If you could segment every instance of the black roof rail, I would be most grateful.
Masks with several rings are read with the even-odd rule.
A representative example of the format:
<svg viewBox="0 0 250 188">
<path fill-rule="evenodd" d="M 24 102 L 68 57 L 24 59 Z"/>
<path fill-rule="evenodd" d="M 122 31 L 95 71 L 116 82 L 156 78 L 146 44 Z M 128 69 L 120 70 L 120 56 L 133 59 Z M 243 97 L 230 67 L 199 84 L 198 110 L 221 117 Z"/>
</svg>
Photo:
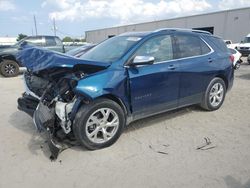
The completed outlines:
<svg viewBox="0 0 250 188">
<path fill-rule="evenodd" d="M 201 30 L 188 29 L 182 28 L 160 28 L 162 29 L 158 29 L 153 32 L 168 31 L 184 31 L 189 32 L 202 33 L 212 35 L 210 32 Z"/>
</svg>

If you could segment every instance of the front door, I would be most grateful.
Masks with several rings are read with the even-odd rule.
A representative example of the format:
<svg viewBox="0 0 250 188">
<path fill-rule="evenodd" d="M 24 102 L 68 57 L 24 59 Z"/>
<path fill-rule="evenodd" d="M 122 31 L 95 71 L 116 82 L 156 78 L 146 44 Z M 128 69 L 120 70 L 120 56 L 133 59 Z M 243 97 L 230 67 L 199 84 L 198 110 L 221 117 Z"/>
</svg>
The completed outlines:
<svg viewBox="0 0 250 188">
<path fill-rule="evenodd" d="M 171 109 L 177 107 L 179 90 L 179 66 L 178 61 L 174 60 L 172 43 L 172 39 L 171 35 L 163 35 L 151 38 L 141 45 L 134 55 L 134 56 L 150 56 L 155 58 L 154 64 L 150 65 L 141 66 L 133 67 L 128 68 L 130 87 L 131 101 L 133 113 L 135 119 L 143 117 Z"/>
</svg>

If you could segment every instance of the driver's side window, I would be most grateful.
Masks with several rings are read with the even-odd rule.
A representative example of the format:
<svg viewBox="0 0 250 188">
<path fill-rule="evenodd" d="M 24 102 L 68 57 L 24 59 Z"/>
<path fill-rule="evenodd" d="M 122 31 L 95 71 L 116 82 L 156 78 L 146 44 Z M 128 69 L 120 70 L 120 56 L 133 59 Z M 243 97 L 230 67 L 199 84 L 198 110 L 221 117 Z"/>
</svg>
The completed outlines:
<svg viewBox="0 0 250 188">
<path fill-rule="evenodd" d="M 139 48 L 135 54 L 135 56 L 151 56 L 155 58 L 155 62 L 161 62 L 174 59 L 173 58 L 173 51 L 171 37 L 170 35 L 164 35 L 160 36 L 154 37 L 148 40 Z"/>
</svg>

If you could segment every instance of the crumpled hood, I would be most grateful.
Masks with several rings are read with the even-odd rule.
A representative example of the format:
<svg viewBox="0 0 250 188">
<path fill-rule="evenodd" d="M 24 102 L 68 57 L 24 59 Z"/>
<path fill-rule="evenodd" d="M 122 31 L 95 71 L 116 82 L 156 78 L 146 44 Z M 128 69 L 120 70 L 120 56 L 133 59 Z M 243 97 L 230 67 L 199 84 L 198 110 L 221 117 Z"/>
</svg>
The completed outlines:
<svg viewBox="0 0 250 188">
<path fill-rule="evenodd" d="M 47 69 L 54 68 L 64 68 L 62 67 L 68 68 L 72 68 L 76 65 L 86 65 L 86 67 L 94 67 L 105 68 L 111 65 L 108 63 L 96 62 L 79 59 L 57 52 L 51 51 L 37 47 L 31 46 L 26 45 L 17 53 L 16 58 L 22 65 L 26 67 L 33 72 L 35 72 Z"/>
</svg>

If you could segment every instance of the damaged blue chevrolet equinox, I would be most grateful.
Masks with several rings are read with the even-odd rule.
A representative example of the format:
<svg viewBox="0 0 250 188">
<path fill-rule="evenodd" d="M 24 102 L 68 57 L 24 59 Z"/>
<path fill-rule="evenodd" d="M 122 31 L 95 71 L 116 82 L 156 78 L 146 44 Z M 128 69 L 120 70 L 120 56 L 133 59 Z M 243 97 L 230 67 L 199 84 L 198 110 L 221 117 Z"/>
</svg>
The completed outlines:
<svg viewBox="0 0 250 188">
<path fill-rule="evenodd" d="M 126 33 L 106 40 L 90 50 L 78 59 L 62 54 L 48 51 L 37 47 L 25 46 L 18 54 L 18 61 L 28 68 L 24 76 L 26 90 L 18 100 L 18 108 L 32 116 L 35 125 L 38 130 L 48 133 L 49 146 L 55 158 L 62 148 L 66 140 L 79 143 L 88 149 L 93 150 L 110 146 L 118 139 L 126 125 L 133 121 L 178 108 L 195 104 L 199 105 L 204 109 L 210 111 L 219 109 L 223 102 L 227 91 L 232 87 L 234 78 L 233 57 L 228 50 L 223 40 L 207 32 L 195 30 L 177 29 L 163 29 L 151 32 L 138 32 Z"/>
</svg>

